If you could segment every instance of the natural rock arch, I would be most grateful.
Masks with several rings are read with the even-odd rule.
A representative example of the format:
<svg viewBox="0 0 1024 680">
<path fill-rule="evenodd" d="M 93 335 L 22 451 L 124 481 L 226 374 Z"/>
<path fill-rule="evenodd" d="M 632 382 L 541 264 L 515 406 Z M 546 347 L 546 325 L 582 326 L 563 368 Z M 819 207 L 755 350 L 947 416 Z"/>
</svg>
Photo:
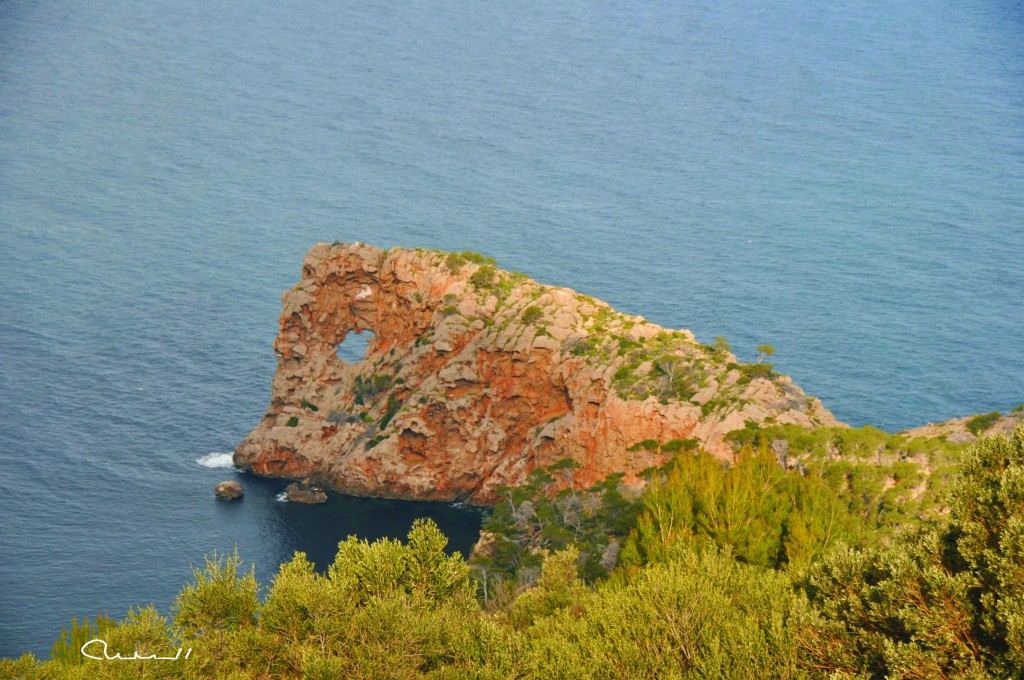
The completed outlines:
<svg viewBox="0 0 1024 680">
<path fill-rule="evenodd" d="M 746 376 L 732 355 L 698 344 L 688 331 L 669 331 L 567 289 L 540 285 L 520 275 L 499 271 L 482 256 L 401 249 L 386 251 L 366 245 L 318 244 L 305 256 L 302 281 L 284 294 L 271 403 L 262 421 L 234 452 L 235 464 L 264 475 L 317 479 L 349 494 L 490 504 L 500 486 L 519 484 L 530 470 L 569 457 L 579 462 L 576 483 L 590 484 L 613 472 L 626 472 L 626 482 L 637 482 L 640 471 L 663 462 L 673 450 L 656 444 L 691 438 L 724 458 L 731 450 L 722 437 L 747 421 L 835 425 L 832 415 L 783 376 Z M 669 354 L 695 382 L 679 391 L 659 374 L 652 353 Z M 342 362 L 336 348 L 352 334 L 373 333 L 363 361 Z M 648 440 L 656 446 L 633 446 Z"/>
</svg>

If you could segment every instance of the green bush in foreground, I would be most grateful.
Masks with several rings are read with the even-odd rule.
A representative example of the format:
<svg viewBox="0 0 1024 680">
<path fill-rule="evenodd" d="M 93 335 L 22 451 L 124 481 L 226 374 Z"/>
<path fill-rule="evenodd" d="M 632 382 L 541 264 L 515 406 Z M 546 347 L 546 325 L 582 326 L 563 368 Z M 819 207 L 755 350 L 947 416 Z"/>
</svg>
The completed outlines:
<svg viewBox="0 0 1024 680">
<path fill-rule="evenodd" d="M 528 651 L 524 665 L 529 678 L 780 678 L 800 676 L 795 641 L 799 633 L 795 625 L 801 602 L 784 574 L 753 569 L 735 562 L 727 553 L 697 553 L 677 545 L 670 559 L 607 583 L 573 603 L 537 620 L 526 632 Z"/>
<path fill-rule="evenodd" d="M 177 648 L 192 649 L 188 659 L 116 661 L 73 659 L 59 652 L 47 663 L 30 656 L 0 662 L 0 678 L 943 678 L 1024 678 L 1024 429 L 983 440 L 967 449 L 948 495 L 948 516 L 896 532 L 888 546 L 820 546 L 780 571 L 770 547 L 779 545 L 778 526 L 797 526 L 801 511 L 789 482 L 766 468 L 756 453 L 732 481 L 705 461 L 658 483 L 640 514 L 657 518 L 661 531 L 682 522 L 682 539 L 660 541 L 648 557 L 589 586 L 580 578 L 581 552 L 573 545 L 557 552 L 538 551 L 540 578 L 483 608 L 473 593 L 470 568 L 460 555 L 445 555 L 446 538 L 430 521 L 416 520 L 406 542 L 346 540 L 326 574 L 318 574 L 301 552 L 280 568 L 261 604 L 253 572 L 241 573 L 237 555 L 213 556 L 180 593 L 169 621 L 151 608 L 131 611 L 123 621 L 97 629 L 112 653 L 173 655 Z M 76 625 L 57 644 L 65 650 L 94 630 Z M 736 512 L 724 526 L 715 524 L 745 502 L 753 509 L 748 523 Z M 741 531 L 717 531 L 737 519 Z"/>
<path fill-rule="evenodd" d="M 965 445 L 951 443 L 939 438 L 908 437 L 883 431 L 869 426 L 857 428 L 827 427 L 810 429 L 793 425 L 774 425 L 762 427 L 750 421 L 745 428 L 729 433 L 726 437 L 738 446 L 746 444 L 768 446 L 785 465 L 803 470 L 812 476 L 818 476 L 838 495 L 849 514 L 858 516 L 882 537 L 889 537 L 898 527 L 938 520 L 946 512 L 945 499 L 955 475 L 957 463 L 966 449 Z"/>
<path fill-rule="evenodd" d="M 774 568 L 806 563 L 840 541 L 853 539 L 864 534 L 867 527 L 858 516 L 847 513 L 839 498 L 819 477 L 803 475 L 784 469 L 764 446 L 756 450 L 748 446 L 740 451 L 735 464 L 727 467 L 718 459 L 706 454 L 680 456 L 653 478 L 640 501 L 641 513 L 622 553 L 623 564 L 634 565 L 664 561 L 673 545 L 684 543 L 699 549 L 729 550 L 735 559 L 748 564 Z"/>
<path fill-rule="evenodd" d="M 900 533 L 891 547 L 865 550 L 844 549 L 834 552 L 812 567 L 798 585 L 808 594 L 812 606 L 804 652 L 812 667 L 850 677 L 894 677 L 937 678 L 1024 677 L 1024 427 L 1019 427 L 1010 438 L 999 436 L 985 439 L 968 449 L 949 495 L 950 515 L 946 523 Z"/>
</svg>

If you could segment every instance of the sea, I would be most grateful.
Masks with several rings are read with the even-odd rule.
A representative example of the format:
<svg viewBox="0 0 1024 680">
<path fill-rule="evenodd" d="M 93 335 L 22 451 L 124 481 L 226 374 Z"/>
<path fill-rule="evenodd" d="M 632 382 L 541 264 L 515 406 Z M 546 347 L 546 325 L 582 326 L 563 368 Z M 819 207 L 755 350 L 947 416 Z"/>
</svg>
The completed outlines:
<svg viewBox="0 0 1024 680">
<path fill-rule="evenodd" d="M 46 655 L 71 617 L 124 616 L 131 606 L 153 604 L 165 614 L 204 556 L 236 552 L 268 585 L 278 565 L 301 550 L 324 569 L 345 537 L 404 537 L 415 517 L 432 516 L 464 555 L 480 531 L 481 511 L 447 505 L 333 497 L 322 507 L 277 501 L 284 483 L 236 473 L 229 453 L 259 421 L 269 403 L 280 294 L 299 280 L 303 254 L 320 240 L 479 251 L 544 283 L 572 288 L 666 327 L 691 329 L 703 343 L 723 335 L 744 361 L 771 343 L 776 366 L 846 422 L 894 431 L 957 416 L 1013 408 L 1024 402 L 1024 7 L 1020 0 L 653 1 L 281 0 L 274 2 L 0 0 L 0 656 Z M 233 477 L 247 486 L 242 502 L 216 502 L 213 486 Z"/>
</svg>

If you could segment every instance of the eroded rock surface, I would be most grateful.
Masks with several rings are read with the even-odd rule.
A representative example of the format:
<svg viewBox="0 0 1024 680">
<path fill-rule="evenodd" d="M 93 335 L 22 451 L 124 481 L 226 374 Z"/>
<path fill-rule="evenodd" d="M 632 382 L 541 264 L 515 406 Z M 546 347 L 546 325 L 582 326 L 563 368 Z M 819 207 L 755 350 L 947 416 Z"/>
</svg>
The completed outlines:
<svg viewBox="0 0 1024 680">
<path fill-rule="evenodd" d="M 667 330 L 568 289 L 542 285 L 517 274 L 504 273 L 479 256 L 401 249 L 384 250 L 366 245 L 318 244 L 305 256 L 300 283 L 284 294 L 271 403 L 262 421 L 234 452 L 234 464 L 265 476 L 312 478 L 348 494 L 397 498 L 491 503 L 499 486 L 519 484 L 530 470 L 570 457 L 579 463 L 577 483 L 590 484 L 613 472 L 626 472 L 626 482 L 636 482 L 639 471 L 664 462 L 674 449 L 698 445 L 724 458 L 732 452 L 723 436 L 750 421 L 820 426 L 837 424 L 831 413 L 784 377 L 772 374 L 763 366 L 740 365 L 726 347 L 701 346 L 688 331 Z M 348 364 L 338 358 L 336 348 L 350 333 L 373 332 L 365 360 Z"/>
</svg>

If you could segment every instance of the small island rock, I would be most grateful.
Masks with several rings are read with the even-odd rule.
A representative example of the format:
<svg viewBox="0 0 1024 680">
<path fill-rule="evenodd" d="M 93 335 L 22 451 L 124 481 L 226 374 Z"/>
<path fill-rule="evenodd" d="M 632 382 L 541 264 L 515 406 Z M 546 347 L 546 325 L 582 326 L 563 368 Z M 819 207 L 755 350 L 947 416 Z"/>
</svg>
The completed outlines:
<svg viewBox="0 0 1024 680">
<path fill-rule="evenodd" d="M 218 484 L 215 490 L 215 495 L 226 500 L 234 500 L 240 498 L 244 495 L 244 490 L 241 484 L 236 481 L 228 480 Z"/>
<path fill-rule="evenodd" d="M 327 494 L 319 488 L 304 482 L 302 483 L 293 483 L 289 484 L 285 491 L 289 501 L 294 502 L 308 504 L 318 504 L 327 502 Z"/>
</svg>

